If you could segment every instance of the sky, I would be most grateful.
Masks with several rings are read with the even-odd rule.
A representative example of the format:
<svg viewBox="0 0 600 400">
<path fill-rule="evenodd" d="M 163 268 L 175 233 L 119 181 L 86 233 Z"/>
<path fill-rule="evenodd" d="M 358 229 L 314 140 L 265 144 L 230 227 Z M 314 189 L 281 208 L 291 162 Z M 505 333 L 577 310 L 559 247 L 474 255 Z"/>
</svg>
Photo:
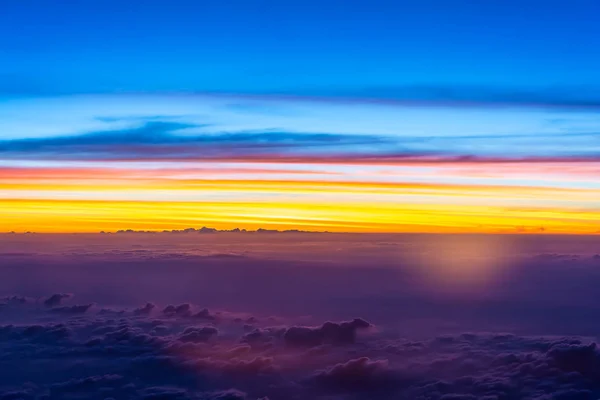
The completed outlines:
<svg viewBox="0 0 600 400">
<path fill-rule="evenodd" d="M 593 0 L 0 0 L 0 371 L 0 399 L 49 400 L 316 400 L 472 400 L 476 399 L 589 400 L 600 399 L 600 292 L 600 51 L 600 2 Z"/>
<path fill-rule="evenodd" d="M 371 232 L 600 233 L 600 197 L 600 54 L 592 47 L 600 38 L 596 17 L 600 8 L 596 1 L 332 1 L 146 1 L 142 4 L 118 1 L 83 1 L 5 0 L 0 6 L 0 231 L 93 232 L 124 229 L 155 230 L 208 226 L 220 229 L 257 228 Z"/>
</svg>

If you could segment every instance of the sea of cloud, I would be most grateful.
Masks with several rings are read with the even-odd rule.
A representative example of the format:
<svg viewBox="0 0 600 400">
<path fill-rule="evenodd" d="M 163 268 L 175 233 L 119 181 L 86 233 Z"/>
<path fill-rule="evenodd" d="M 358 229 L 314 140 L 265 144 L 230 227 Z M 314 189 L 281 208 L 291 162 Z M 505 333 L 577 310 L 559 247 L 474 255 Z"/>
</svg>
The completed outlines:
<svg viewBox="0 0 600 400">
<path fill-rule="evenodd" d="M 135 234 L 68 238 L 30 235 L 7 236 L 0 241 L 1 288 L 0 310 L 0 399 L 271 399 L 446 399 L 596 399 L 600 394 L 600 350 L 595 346 L 599 324 L 597 239 L 522 239 L 531 242 L 503 256 L 495 251 L 499 266 L 494 267 L 472 248 L 492 249 L 488 239 L 451 239 L 445 244 L 420 243 L 421 239 L 393 236 L 373 239 L 322 235 L 243 237 L 228 236 L 158 237 Z M 468 259 L 479 268 L 501 269 L 482 274 L 455 269 Z M 435 264 L 445 255 L 447 270 Z M 423 254 L 431 261 L 423 264 Z"/>
</svg>

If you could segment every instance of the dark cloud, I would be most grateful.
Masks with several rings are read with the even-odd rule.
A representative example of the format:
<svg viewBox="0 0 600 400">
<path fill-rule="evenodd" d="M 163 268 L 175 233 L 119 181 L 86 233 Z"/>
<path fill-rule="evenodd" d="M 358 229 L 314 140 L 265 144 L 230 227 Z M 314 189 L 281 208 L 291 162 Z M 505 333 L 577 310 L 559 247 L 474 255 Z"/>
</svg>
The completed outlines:
<svg viewBox="0 0 600 400">
<path fill-rule="evenodd" d="M 578 343 L 559 343 L 549 349 L 548 356 L 557 367 L 562 370 L 568 372 L 576 372 L 586 377 L 593 379 L 600 379 L 600 354 L 595 343 L 585 345 Z"/>
<path fill-rule="evenodd" d="M 206 400 L 246 400 L 247 398 L 246 393 L 240 391 L 235 389 L 230 389 L 228 390 L 206 394 L 205 397 Z M 267 398 L 262 400 L 268 400 Z"/>
<path fill-rule="evenodd" d="M 90 376 L 83 378 L 70 380 L 50 385 L 44 398 L 51 399 L 122 399 L 159 400 L 244 400 L 248 398 L 245 393 L 235 389 L 230 389 L 219 391 L 210 391 L 202 392 L 194 390 L 170 386 L 160 386 L 140 387 L 124 376 L 111 374 L 106 375 Z M 0 394 L 0 399 L 20 399 L 23 394 L 27 398 L 33 398 L 30 391 L 19 391 Z"/>
<path fill-rule="evenodd" d="M 227 361 L 218 360 L 206 358 L 188 361 L 185 365 L 193 370 L 196 370 L 212 372 L 216 371 L 234 376 L 239 375 L 252 376 L 264 373 L 269 373 L 275 371 L 274 358 L 261 356 L 249 359 L 234 359 Z"/>
<path fill-rule="evenodd" d="M 361 319 L 355 319 L 351 321 L 339 323 L 327 322 L 321 326 L 316 328 L 308 327 L 291 327 L 285 331 L 283 338 L 286 344 L 293 346 L 316 346 L 324 344 L 333 344 L 337 345 L 354 343 L 356 336 L 358 330 L 370 328 L 371 324 Z"/>
<path fill-rule="evenodd" d="M 210 321 L 214 321 L 218 318 L 210 312 L 207 308 L 205 308 L 201 310 L 192 315 L 193 318 L 202 319 Z"/>
<path fill-rule="evenodd" d="M 156 307 L 154 304 L 150 303 L 146 303 L 143 307 L 137 308 L 133 311 L 134 315 L 149 315 Z"/>
<path fill-rule="evenodd" d="M 56 324 L 51 324 L 41 325 L 41 324 L 17 326 L 13 325 L 8 325 L 0 326 L 0 338 L 7 341 L 14 340 L 26 341 L 29 343 L 45 344 L 46 345 L 55 344 L 63 341 L 72 335 L 72 329 L 61 323 Z"/>
<path fill-rule="evenodd" d="M 251 331 L 246 333 L 241 337 L 241 342 L 250 344 L 254 347 L 259 346 L 263 346 L 267 345 L 275 340 L 281 339 L 285 333 L 287 329 L 283 327 L 277 328 L 255 328 L 249 327 L 244 330 L 249 330 Z"/>
<path fill-rule="evenodd" d="M 314 379 L 318 385 L 343 391 L 369 390 L 374 391 L 380 391 L 394 381 L 394 376 L 390 373 L 389 364 L 387 360 L 372 360 L 367 357 L 356 358 L 336 365 L 315 375 Z"/>
<path fill-rule="evenodd" d="M 195 342 L 193 343 L 202 342 L 206 342 L 212 338 L 218 335 L 218 330 L 213 327 L 187 327 L 179 337 L 178 340 L 184 342 Z"/>
<path fill-rule="evenodd" d="M 86 304 L 84 305 L 80 305 L 66 306 L 53 308 L 52 307 L 51 312 L 55 313 L 66 314 L 81 314 L 85 313 L 91 308 L 93 304 Z"/>
<path fill-rule="evenodd" d="M 104 392 L 111 391 L 124 384 L 124 380 L 122 376 L 116 375 L 105 375 L 101 376 L 92 376 L 81 379 L 74 379 L 64 382 L 52 384 L 49 389 L 49 394 L 51 398 L 59 398 L 77 394 L 82 395 L 88 395 L 102 391 Z"/>
<path fill-rule="evenodd" d="M 14 296 L 7 296 L 0 298 L 0 305 L 20 305 L 25 304 L 29 301 L 31 300 L 26 297 L 22 296 L 18 296 L 12 295 Z"/>
<path fill-rule="evenodd" d="M 54 307 L 60 305 L 64 299 L 69 299 L 72 295 L 70 294 L 60 293 L 58 294 L 54 294 L 43 301 L 43 304 L 48 307 Z"/>
<path fill-rule="evenodd" d="M 163 309 L 163 313 L 167 316 L 174 317 L 187 317 L 191 316 L 192 312 L 191 309 L 191 305 L 186 303 L 187 304 L 176 305 L 178 306 L 170 305 L 169 305 Z"/>
<path fill-rule="evenodd" d="M 169 305 L 162 310 L 162 312 L 165 316 L 172 317 L 187 318 L 191 318 L 209 321 L 214 321 L 218 320 L 217 315 L 212 314 L 209 309 L 205 308 L 198 311 L 194 311 L 191 305 L 187 303 L 177 305 Z"/>
</svg>

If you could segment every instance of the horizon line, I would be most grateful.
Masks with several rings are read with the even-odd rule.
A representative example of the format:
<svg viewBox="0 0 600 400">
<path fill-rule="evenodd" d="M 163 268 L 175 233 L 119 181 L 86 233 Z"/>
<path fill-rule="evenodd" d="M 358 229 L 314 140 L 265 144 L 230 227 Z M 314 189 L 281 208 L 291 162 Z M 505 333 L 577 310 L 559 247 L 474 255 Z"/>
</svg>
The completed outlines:
<svg viewBox="0 0 600 400">
<path fill-rule="evenodd" d="M 134 230 L 130 229 L 126 230 L 108 231 L 83 231 L 63 232 L 59 231 L 53 232 L 18 231 L 0 232 L 0 235 L 114 235 L 148 235 L 167 234 L 188 235 L 199 234 L 203 235 L 220 234 L 329 234 L 333 235 L 338 234 L 365 235 L 476 235 L 529 236 L 600 236 L 600 231 L 587 233 L 570 232 L 557 232 L 534 230 L 489 232 L 483 231 L 450 231 L 446 232 L 438 231 L 322 231 L 293 229 L 283 230 L 260 228 L 253 230 L 236 228 L 229 230 L 226 229 L 222 230 L 212 228 L 203 227 L 198 229 L 193 228 L 166 230 L 162 229 L 152 230 Z"/>
</svg>

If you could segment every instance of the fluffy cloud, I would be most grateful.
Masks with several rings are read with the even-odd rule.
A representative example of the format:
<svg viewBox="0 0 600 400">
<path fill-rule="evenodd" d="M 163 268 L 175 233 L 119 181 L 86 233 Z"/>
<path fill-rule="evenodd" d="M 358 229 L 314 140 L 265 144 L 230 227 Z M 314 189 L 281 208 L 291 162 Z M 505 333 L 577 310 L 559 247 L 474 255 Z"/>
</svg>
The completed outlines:
<svg viewBox="0 0 600 400">
<path fill-rule="evenodd" d="M 58 294 L 54 294 L 43 301 L 43 304 L 48 307 L 54 307 L 59 305 L 63 302 L 62 301 L 71 297 L 71 294 L 59 293 Z"/>
<path fill-rule="evenodd" d="M 503 399 L 595 399 L 600 393 L 600 352 L 595 344 L 584 338 L 570 337 L 533 337 L 508 334 L 468 333 L 408 339 L 383 326 L 362 337 L 358 333 L 373 326 L 360 318 L 343 322 L 327 322 L 313 327 L 301 325 L 269 326 L 269 318 L 245 317 L 252 320 L 253 328 L 245 328 L 231 312 L 214 312 L 221 316 L 215 321 L 192 318 L 198 308 L 191 304 L 166 306 L 156 313 L 154 303 L 115 314 L 100 313 L 89 307 L 85 313 L 51 312 L 37 303 L 13 301 L 11 306 L 20 309 L 19 317 L 30 321 L 0 325 L 0 367 L 4 371 L 0 379 L 0 399 L 142 399 L 253 400 L 267 397 L 271 399 L 370 399 L 430 399 L 434 400 Z"/>
<path fill-rule="evenodd" d="M 335 134 L 323 133 L 274 131 L 234 132 L 215 134 L 202 133 L 203 124 L 156 120 L 143 122 L 141 126 L 135 125 L 129 129 L 98 131 L 72 135 L 38 138 L 0 140 L 0 153 L 9 158 L 35 154 L 53 158 L 60 153 L 62 159 L 125 159 L 150 157 L 156 160 L 178 158 L 224 159 L 232 157 L 252 157 L 269 155 L 275 158 L 282 154 L 295 155 L 308 153 L 317 146 L 339 152 L 342 146 L 358 146 L 367 143 L 373 146 L 378 145 L 397 146 L 398 141 L 387 136 L 364 134 Z M 190 131 L 196 130 L 196 134 L 179 134 L 185 130 Z"/>
<path fill-rule="evenodd" d="M 12 295 L 14 296 L 5 296 L 1 298 L 0 299 L 0 305 L 13 305 L 24 304 L 30 300 L 26 297 L 22 296 L 16 296 Z"/>
<path fill-rule="evenodd" d="M 388 360 L 372 360 L 367 357 L 356 358 L 337 364 L 315 375 L 315 380 L 317 384 L 327 388 L 332 388 L 336 390 L 353 392 L 351 391 L 362 390 L 378 391 L 384 389 L 389 385 L 393 383 L 396 379 L 389 369 L 389 364 Z"/>
<path fill-rule="evenodd" d="M 184 342 L 206 342 L 212 338 L 218 335 L 218 330 L 213 327 L 203 327 L 199 328 L 195 327 L 190 327 L 185 329 L 181 335 L 179 336 L 178 340 Z"/>
<path fill-rule="evenodd" d="M 193 318 L 210 321 L 214 321 L 217 320 L 217 316 L 212 314 L 207 308 L 204 308 L 196 312 L 195 312 L 190 304 L 185 303 L 178 305 L 169 305 L 164 308 L 162 312 L 165 316 L 172 317 L 189 318 Z M 148 314 L 152 309 L 148 310 Z"/>
<path fill-rule="evenodd" d="M 92 304 L 86 304 L 84 305 L 80 305 L 66 306 L 53 308 L 51 311 L 55 313 L 70 314 L 82 314 L 88 311 L 92 306 Z"/>
<path fill-rule="evenodd" d="M 354 343 L 356 336 L 358 330 L 370 328 L 372 325 L 366 321 L 358 318 L 351 321 L 342 323 L 326 322 L 321 326 L 316 328 L 306 327 L 300 327 L 296 326 L 288 328 L 285 332 L 283 337 L 287 345 L 296 346 L 306 346 L 311 347 L 323 344 L 349 344 Z"/>
<path fill-rule="evenodd" d="M 150 303 L 145 303 L 147 304 L 142 307 L 138 308 L 133 311 L 134 315 L 148 315 L 154 310 L 156 306 L 154 304 Z"/>
</svg>

